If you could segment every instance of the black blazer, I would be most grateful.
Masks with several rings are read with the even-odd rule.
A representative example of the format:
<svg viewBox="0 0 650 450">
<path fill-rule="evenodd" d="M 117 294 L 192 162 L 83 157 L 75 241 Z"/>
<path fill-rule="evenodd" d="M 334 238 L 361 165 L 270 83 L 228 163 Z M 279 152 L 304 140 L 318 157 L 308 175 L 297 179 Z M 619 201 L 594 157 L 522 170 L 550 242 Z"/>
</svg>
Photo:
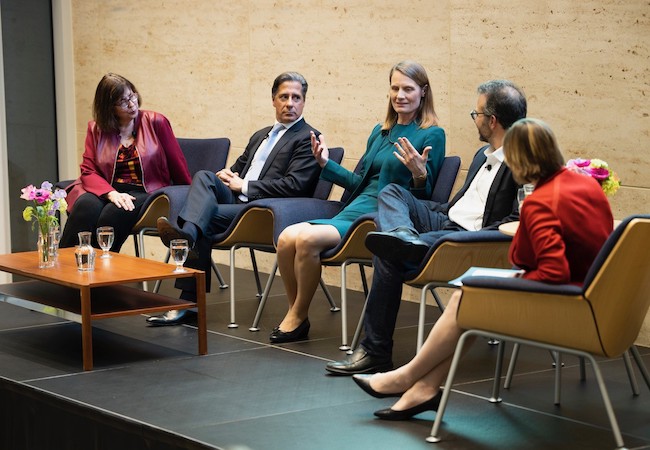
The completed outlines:
<svg viewBox="0 0 650 450">
<path fill-rule="evenodd" d="M 487 199 L 483 219 L 483 229 L 497 229 L 501 223 L 519 220 L 517 193 L 519 186 L 513 179 L 511 171 L 506 164 L 501 164 L 496 176 L 490 188 Z M 451 207 L 463 196 L 474 178 L 487 159 L 483 151 L 489 146 L 484 146 L 477 151 L 469 168 L 466 179 L 462 187 L 447 204 L 443 205 L 443 209 L 447 214 Z"/>
<path fill-rule="evenodd" d="M 311 151 L 310 131 L 314 131 L 318 136 L 318 132 L 302 119 L 287 130 L 278 141 L 269 155 L 261 172 L 258 180 L 248 182 L 248 197 L 250 201 L 270 197 L 288 197 L 311 196 L 314 190 L 320 174 L 320 168 Z M 269 126 L 258 131 L 252 135 L 244 152 L 231 167 L 231 171 L 239 173 L 242 178 L 246 175 L 255 153 L 273 127 Z"/>
</svg>

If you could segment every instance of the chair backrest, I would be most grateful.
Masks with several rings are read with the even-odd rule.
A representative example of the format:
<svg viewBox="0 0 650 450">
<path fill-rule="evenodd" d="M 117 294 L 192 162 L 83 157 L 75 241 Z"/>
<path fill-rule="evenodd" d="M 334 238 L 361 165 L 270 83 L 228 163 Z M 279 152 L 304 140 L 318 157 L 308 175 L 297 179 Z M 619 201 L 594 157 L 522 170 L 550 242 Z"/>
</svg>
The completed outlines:
<svg viewBox="0 0 650 450">
<path fill-rule="evenodd" d="M 461 158 L 458 156 L 446 156 L 444 159 L 439 172 L 432 194 L 431 200 L 440 203 L 445 203 L 449 201 L 461 164 Z"/>
<path fill-rule="evenodd" d="M 591 305 L 598 328 L 603 351 L 608 356 L 618 356 L 629 348 L 634 342 L 642 326 L 650 305 L 650 215 L 637 215 L 625 219 L 612 233 L 597 256 L 585 280 L 584 295 Z"/>
<path fill-rule="evenodd" d="M 323 179 L 319 179 L 315 189 L 312 197 L 314 198 L 326 200 L 328 199 L 332 189 L 333 183 L 329 181 Z M 332 148 L 329 148 L 329 158 L 334 161 L 340 164 L 344 156 L 344 149 L 341 147 L 336 147 Z"/>
<path fill-rule="evenodd" d="M 192 176 L 200 170 L 208 170 L 216 173 L 225 168 L 229 153 L 230 147 L 230 140 L 227 138 L 177 138 L 179 144 L 187 162 L 189 171 Z"/>
</svg>

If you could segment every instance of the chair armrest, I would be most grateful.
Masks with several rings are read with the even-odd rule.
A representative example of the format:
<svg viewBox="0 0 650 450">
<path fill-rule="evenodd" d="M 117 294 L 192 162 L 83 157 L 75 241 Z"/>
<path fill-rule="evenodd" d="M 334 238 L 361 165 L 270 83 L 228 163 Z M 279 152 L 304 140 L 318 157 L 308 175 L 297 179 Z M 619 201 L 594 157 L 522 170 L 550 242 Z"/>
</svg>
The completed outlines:
<svg viewBox="0 0 650 450">
<path fill-rule="evenodd" d="M 546 294 L 566 295 L 574 296 L 583 294 L 583 287 L 579 286 L 567 284 L 555 285 L 534 280 L 530 280 L 522 278 L 509 278 L 482 276 L 471 276 L 463 279 L 463 285 L 473 287 L 514 291 L 531 292 Z"/>
<path fill-rule="evenodd" d="M 176 223 L 178 216 L 186 201 L 190 186 L 188 185 L 175 185 L 161 188 L 155 191 L 153 191 L 145 203 L 145 205 L 153 201 L 158 197 L 164 195 L 169 199 L 169 214 L 168 218 L 171 223 Z M 146 210 L 143 204 L 142 212 Z"/>
</svg>

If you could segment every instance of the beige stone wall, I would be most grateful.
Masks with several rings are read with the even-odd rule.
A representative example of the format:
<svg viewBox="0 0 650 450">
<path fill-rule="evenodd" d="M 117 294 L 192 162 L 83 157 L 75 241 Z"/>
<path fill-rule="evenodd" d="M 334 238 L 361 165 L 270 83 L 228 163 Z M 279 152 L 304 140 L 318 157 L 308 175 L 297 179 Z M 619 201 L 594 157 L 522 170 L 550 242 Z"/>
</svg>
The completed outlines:
<svg viewBox="0 0 650 450">
<path fill-rule="evenodd" d="M 620 176 L 624 186 L 611 201 L 617 219 L 634 212 L 647 212 L 650 194 L 648 174 L 650 69 L 650 6 L 646 0 L 564 0 L 503 2 L 480 0 L 469 2 L 454 0 L 396 2 L 392 1 L 252 0 L 227 1 L 161 0 L 72 0 L 78 149 L 80 156 L 94 89 L 101 76 L 111 70 L 132 79 L 144 97 L 144 107 L 167 114 L 178 137 L 228 136 L 233 141 L 232 158 L 241 153 L 251 133 L 273 121 L 269 84 L 281 71 L 294 70 L 304 73 L 310 84 L 304 117 L 325 134 L 329 144 L 346 147 L 345 166 L 352 168 L 362 153 L 371 127 L 383 118 L 387 102 L 388 72 L 392 64 L 403 59 L 418 59 L 429 71 L 437 111 L 448 138 L 447 153 L 462 156 L 464 169 L 480 143 L 468 112 L 475 107 L 477 84 L 491 78 L 509 78 L 521 85 L 529 97 L 529 115 L 545 119 L 554 129 L 567 157 L 597 157 L 607 160 Z M 338 271 L 329 271 L 329 280 L 338 281 Z M 643 339 L 650 344 L 649 323 Z"/>
</svg>

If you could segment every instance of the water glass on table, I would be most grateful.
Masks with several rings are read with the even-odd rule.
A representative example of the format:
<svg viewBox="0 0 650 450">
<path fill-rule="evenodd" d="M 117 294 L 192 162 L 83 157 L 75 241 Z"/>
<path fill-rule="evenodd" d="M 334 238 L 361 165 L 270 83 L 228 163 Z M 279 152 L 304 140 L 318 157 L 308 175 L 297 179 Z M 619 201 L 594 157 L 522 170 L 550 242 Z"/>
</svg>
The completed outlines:
<svg viewBox="0 0 650 450">
<path fill-rule="evenodd" d="M 113 244 L 114 240 L 114 231 L 113 227 L 109 226 L 101 226 L 103 227 L 98 227 L 96 231 L 97 235 L 97 240 L 99 245 L 102 250 L 102 254 L 100 258 L 111 258 L 109 251 Z"/>
<path fill-rule="evenodd" d="M 187 239 L 175 239 L 170 241 L 170 254 L 176 265 L 175 269 L 173 272 L 177 273 L 186 271 L 183 266 L 188 256 L 189 251 L 189 247 Z"/>
</svg>

